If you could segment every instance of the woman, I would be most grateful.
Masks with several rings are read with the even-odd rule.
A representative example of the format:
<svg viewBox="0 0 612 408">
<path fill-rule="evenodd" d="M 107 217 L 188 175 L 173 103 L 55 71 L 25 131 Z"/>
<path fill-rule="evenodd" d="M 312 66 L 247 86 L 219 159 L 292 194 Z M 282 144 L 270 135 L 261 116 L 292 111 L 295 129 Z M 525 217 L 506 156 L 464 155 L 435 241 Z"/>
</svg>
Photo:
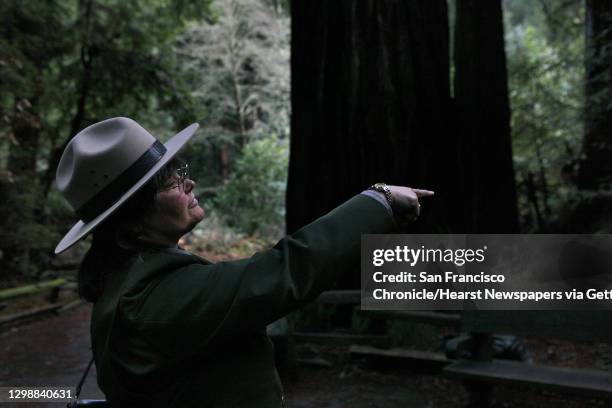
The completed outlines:
<svg viewBox="0 0 612 408">
<path fill-rule="evenodd" d="M 194 183 L 174 157 L 195 132 L 197 125 L 188 127 L 163 145 L 132 119 L 113 118 L 92 125 L 75 136 L 68 145 L 58 167 L 57 184 L 81 219 L 56 247 L 56 254 L 63 251 L 93 231 L 92 245 L 80 268 L 79 281 L 82 294 L 94 304 L 91 326 L 92 345 L 98 374 L 98 382 L 112 407 L 280 407 L 283 399 L 281 385 L 274 366 L 273 349 L 265 329 L 266 325 L 298 308 L 313 299 L 359 259 L 360 234 L 390 232 L 396 223 L 414 219 L 419 210 L 418 197 L 434 194 L 428 191 L 381 185 L 354 197 L 328 214 L 280 241 L 273 248 L 243 260 L 212 264 L 179 248 L 178 240 L 204 218 L 204 211 L 193 194 Z"/>
</svg>

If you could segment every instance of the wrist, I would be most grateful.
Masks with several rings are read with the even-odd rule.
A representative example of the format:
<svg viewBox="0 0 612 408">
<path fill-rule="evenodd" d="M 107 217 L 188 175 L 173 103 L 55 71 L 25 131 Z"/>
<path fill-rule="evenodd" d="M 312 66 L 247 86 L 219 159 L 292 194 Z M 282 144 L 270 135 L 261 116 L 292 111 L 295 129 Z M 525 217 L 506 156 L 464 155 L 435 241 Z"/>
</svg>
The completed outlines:
<svg viewBox="0 0 612 408">
<path fill-rule="evenodd" d="M 385 199 L 391 208 L 392 206 L 392 196 L 390 188 L 384 183 L 376 183 L 372 185 L 368 188 L 368 189 L 376 192 L 382 195 Z"/>
</svg>

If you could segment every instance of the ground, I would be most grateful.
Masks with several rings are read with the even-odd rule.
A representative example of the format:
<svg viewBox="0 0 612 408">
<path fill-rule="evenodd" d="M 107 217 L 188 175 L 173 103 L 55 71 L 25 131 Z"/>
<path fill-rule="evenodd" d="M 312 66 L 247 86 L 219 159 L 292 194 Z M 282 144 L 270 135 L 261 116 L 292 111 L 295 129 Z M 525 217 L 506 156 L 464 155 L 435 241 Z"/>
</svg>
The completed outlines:
<svg viewBox="0 0 612 408">
<path fill-rule="evenodd" d="M 461 383 L 440 376 L 420 374 L 406 370 L 373 367 L 369 362 L 350 359 L 345 346 L 325 346 L 307 345 L 309 351 L 315 350 L 319 356 L 334 364 L 329 368 L 305 366 L 300 367 L 297 381 L 284 381 L 288 408 L 361 408 L 374 407 L 397 408 L 440 408 L 465 406 L 468 401 L 468 395 Z M 89 345 L 89 329 L 90 305 L 83 305 L 61 314 L 10 328 L 3 328 L 0 334 L 0 386 L 27 385 L 52 385 L 75 386 L 91 356 Z M 607 368 L 612 349 L 608 344 L 585 343 L 578 345 L 553 341 L 527 340 L 527 344 L 537 362 L 560 365 Z M 578 398 L 531 389 L 498 387 L 492 391 L 495 397 L 494 408 L 542 407 L 585 408 L 610 406 L 610 402 L 598 401 L 588 397 Z M 81 395 L 86 398 L 98 398 L 103 397 L 95 383 L 95 370 L 92 370 Z M 1 408 L 52 407 L 64 407 L 65 403 L 31 404 L 21 403 L 17 404 L 1 404 Z"/>
</svg>

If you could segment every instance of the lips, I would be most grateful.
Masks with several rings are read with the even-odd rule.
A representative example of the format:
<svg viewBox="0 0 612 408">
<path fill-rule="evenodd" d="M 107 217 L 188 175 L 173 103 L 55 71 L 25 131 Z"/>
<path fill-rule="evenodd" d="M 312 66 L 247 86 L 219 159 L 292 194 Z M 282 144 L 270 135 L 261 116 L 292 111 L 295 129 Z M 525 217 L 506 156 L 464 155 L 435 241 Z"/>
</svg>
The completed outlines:
<svg viewBox="0 0 612 408">
<path fill-rule="evenodd" d="M 193 208 L 198 205 L 198 201 L 197 198 L 193 197 L 191 201 L 188 206 L 189 209 Z"/>
</svg>

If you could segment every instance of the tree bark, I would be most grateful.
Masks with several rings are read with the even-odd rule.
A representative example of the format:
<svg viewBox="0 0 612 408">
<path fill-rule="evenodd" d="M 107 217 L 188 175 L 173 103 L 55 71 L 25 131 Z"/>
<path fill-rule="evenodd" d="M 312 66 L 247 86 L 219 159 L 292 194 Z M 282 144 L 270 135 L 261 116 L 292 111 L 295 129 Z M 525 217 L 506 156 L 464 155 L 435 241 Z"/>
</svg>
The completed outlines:
<svg viewBox="0 0 612 408">
<path fill-rule="evenodd" d="M 574 233 L 607 232 L 612 231 L 608 215 L 612 209 L 612 153 L 612 136 L 610 132 L 612 125 L 612 70 L 612 3 L 601 0 L 587 0 L 585 4 L 585 99 L 584 128 L 582 150 L 577 166 L 575 181 L 580 193 L 577 200 L 570 202 L 560 219 L 559 231 Z"/>
<path fill-rule="evenodd" d="M 419 221 L 411 226 L 410 232 L 447 233 L 495 232 L 510 233 L 519 231 L 510 138 L 509 111 L 501 4 L 499 0 L 457 1 L 455 100 L 451 100 L 447 8 L 445 0 L 384 1 L 366 0 L 329 0 L 313 2 L 292 2 L 292 50 L 291 69 L 292 95 L 291 144 L 287 198 L 287 229 L 289 233 L 322 215 L 376 181 L 436 190 L 436 197 L 423 202 L 423 212 Z M 353 287 L 341 282 L 343 288 Z"/>
<path fill-rule="evenodd" d="M 221 182 L 224 183 L 228 181 L 230 174 L 230 146 L 225 142 L 221 145 L 219 154 L 220 168 L 220 172 Z"/>
<path fill-rule="evenodd" d="M 36 165 L 39 143 L 40 129 L 40 125 L 33 109 L 16 107 L 11 124 L 11 128 L 14 138 L 18 144 L 10 147 L 7 165 L 7 169 L 19 180 L 23 179 L 32 181 L 36 179 Z M 37 102 L 37 97 L 30 99 L 28 103 L 35 105 Z M 19 100 L 16 105 L 23 105 L 23 101 Z M 23 110 L 21 113 L 17 110 Z"/>
<path fill-rule="evenodd" d="M 443 211 L 444 205 L 458 201 L 453 197 L 457 159 L 455 152 L 458 139 L 450 124 L 449 56 L 447 6 L 444 0 L 387 1 L 363 0 L 329 0 L 292 2 L 292 40 L 291 77 L 292 95 L 291 144 L 287 198 L 287 228 L 290 233 L 328 211 L 374 182 L 383 181 L 387 183 L 432 188 L 439 194 L 425 205 L 424 219 L 434 212 L 437 216 L 431 220 L 437 230 L 447 231 L 460 225 L 459 216 Z"/>
<path fill-rule="evenodd" d="M 90 35 L 93 2 L 90 0 L 80 0 L 79 5 L 80 15 L 83 15 L 83 19 L 80 23 L 82 32 L 81 34 L 80 57 L 82 71 L 79 84 L 79 93 L 76 106 L 76 111 L 71 120 L 71 126 L 68 136 L 63 143 L 52 151 L 49 158 L 47 170 L 42 176 L 41 185 L 45 199 L 55 178 L 56 170 L 62 155 L 69 142 L 83 127 L 85 123 L 87 104 L 90 92 L 92 78 L 91 76 L 93 55 L 91 55 L 89 35 Z"/>
<path fill-rule="evenodd" d="M 458 198 L 467 202 L 464 212 L 466 223 L 464 233 L 518 233 L 518 210 L 512 157 L 507 77 L 501 2 L 497 0 L 457 0 L 454 51 L 455 70 L 454 89 L 462 143 L 459 152 L 463 168 L 463 192 Z"/>
<path fill-rule="evenodd" d="M 0 188 L 3 204 L 0 208 L 0 218 L 2 225 L 0 236 L 0 248 L 2 249 L 0 257 L 0 272 L 7 271 L 15 275 L 19 274 L 28 276 L 35 272 L 31 262 L 31 248 L 37 246 L 31 241 L 37 238 L 28 231 L 29 227 L 35 224 L 45 208 L 41 205 L 43 201 L 39 186 L 36 168 L 40 135 L 40 126 L 39 119 L 31 106 L 36 106 L 38 98 L 41 93 L 38 87 L 35 96 L 29 97 L 27 104 L 23 98 L 16 103 L 15 110 L 11 123 L 11 131 L 18 144 L 11 145 L 7 163 L 7 169 L 10 176 L 7 180 L 0 180 Z"/>
<path fill-rule="evenodd" d="M 586 99 L 585 110 L 585 121 L 582 159 L 579 164 L 578 179 L 578 188 L 596 190 L 600 188 L 609 188 L 612 181 L 612 135 L 610 131 L 612 127 L 612 76 L 611 68 L 612 60 L 612 2 L 601 0 L 586 0 L 585 36 L 585 95 Z"/>
</svg>

